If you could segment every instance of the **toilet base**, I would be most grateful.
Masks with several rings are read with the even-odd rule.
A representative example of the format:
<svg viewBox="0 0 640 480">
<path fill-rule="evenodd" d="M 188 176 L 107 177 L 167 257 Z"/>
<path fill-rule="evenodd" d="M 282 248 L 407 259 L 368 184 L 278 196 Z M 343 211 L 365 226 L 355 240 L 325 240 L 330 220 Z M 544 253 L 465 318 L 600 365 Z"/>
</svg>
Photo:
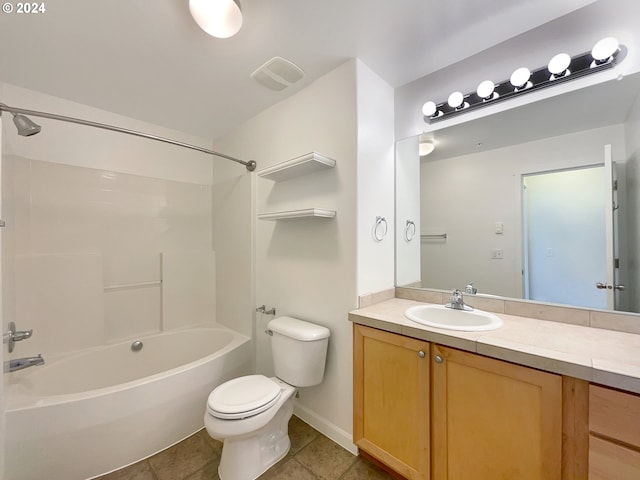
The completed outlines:
<svg viewBox="0 0 640 480">
<path fill-rule="evenodd" d="M 271 421 L 259 430 L 249 435 L 228 438 L 223 440 L 223 448 L 218 473 L 221 480 L 254 480 L 287 455 L 290 448 L 290 440 L 288 434 L 288 424 L 293 412 L 293 398 L 291 397 L 284 403 Z"/>
</svg>

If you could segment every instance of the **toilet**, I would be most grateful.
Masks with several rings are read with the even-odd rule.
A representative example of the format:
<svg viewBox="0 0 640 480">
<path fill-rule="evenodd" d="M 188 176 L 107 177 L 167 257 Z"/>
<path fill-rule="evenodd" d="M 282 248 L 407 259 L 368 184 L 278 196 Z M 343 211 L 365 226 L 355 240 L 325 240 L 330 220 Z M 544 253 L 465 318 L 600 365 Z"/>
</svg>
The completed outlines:
<svg viewBox="0 0 640 480">
<path fill-rule="evenodd" d="M 269 321 L 267 333 L 271 336 L 272 355 L 276 377 L 269 378 L 263 375 L 249 375 L 230 380 L 215 388 L 208 397 L 204 420 L 206 429 L 210 436 L 223 442 L 223 448 L 218 473 L 221 480 L 254 480 L 285 456 L 289 450 L 288 422 L 293 412 L 293 399 L 297 387 L 306 387 L 320 384 L 323 378 L 330 330 L 325 327 L 290 317 L 280 317 Z"/>
</svg>

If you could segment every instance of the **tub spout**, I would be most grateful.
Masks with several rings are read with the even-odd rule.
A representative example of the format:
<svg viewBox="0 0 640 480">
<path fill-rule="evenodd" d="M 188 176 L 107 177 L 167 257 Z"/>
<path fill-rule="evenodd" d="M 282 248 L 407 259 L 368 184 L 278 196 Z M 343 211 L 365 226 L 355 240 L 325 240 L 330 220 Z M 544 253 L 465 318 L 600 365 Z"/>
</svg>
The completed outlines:
<svg viewBox="0 0 640 480">
<path fill-rule="evenodd" d="M 5 363 L 5 370 L 7 370 L 7 363 L 8 363 L 8 372 L 12 372 L 33 366 L 43 365 L 45 362 L 40 353 L 37 357 L 28 357 L 10 360 L 10 361 Z"/>
</svg>

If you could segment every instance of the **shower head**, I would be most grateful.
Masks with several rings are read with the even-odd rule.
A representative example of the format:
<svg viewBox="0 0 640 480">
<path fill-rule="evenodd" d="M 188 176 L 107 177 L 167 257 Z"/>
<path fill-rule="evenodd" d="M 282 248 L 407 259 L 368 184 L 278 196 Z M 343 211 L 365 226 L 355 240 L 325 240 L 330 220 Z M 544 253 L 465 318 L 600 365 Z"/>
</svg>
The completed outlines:
<svg viewBox="0 0 640 480">
<path fill-rule="evenodd" d="M 17 113 L 13 110 L 19 110 L 8 106 L 4 103 L 0 103 L 0 116 L 4 110 L 12 114 L 14 123 L 16 125 L 19 135 L 24 136 L 31 136 L 36 134 L 41 131 L 41 126 L 37 124 L 30 119 L 21 113 Z"/>
<path fill-rule="evenodd" d="M 20 114 L 13 114 L 13 121 L 17 128 L 19 135 L 24 136 L 29 136 L 37 134 L 41 131 L 41 126 L 37 124 L 30 119 L 24 115 Z"/>
</svg>

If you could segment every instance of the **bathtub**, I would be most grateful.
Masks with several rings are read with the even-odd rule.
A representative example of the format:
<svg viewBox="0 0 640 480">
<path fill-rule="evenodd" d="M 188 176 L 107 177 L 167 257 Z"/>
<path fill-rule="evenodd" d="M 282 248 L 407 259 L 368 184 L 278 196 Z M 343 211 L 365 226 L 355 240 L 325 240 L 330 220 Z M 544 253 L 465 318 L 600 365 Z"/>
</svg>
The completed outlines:
<svg viewBox="0 0 640 480">
<path fill-rule="evenodd" d="M 231 378 L 251 373 L 251 345 L 250 338 L 220 326 L 172 331 L 92 349 L 49 361 L 43 366 L 10 373 L 6 399 L 5 480 L 85 480 L 117 469 L 154 454 L 182 440 L 202 428 L 207 396 L 214 387 Z M 143 341 L 143 348 L 135 352 L 130 348 L 134 340 Z"/>
</svg>

